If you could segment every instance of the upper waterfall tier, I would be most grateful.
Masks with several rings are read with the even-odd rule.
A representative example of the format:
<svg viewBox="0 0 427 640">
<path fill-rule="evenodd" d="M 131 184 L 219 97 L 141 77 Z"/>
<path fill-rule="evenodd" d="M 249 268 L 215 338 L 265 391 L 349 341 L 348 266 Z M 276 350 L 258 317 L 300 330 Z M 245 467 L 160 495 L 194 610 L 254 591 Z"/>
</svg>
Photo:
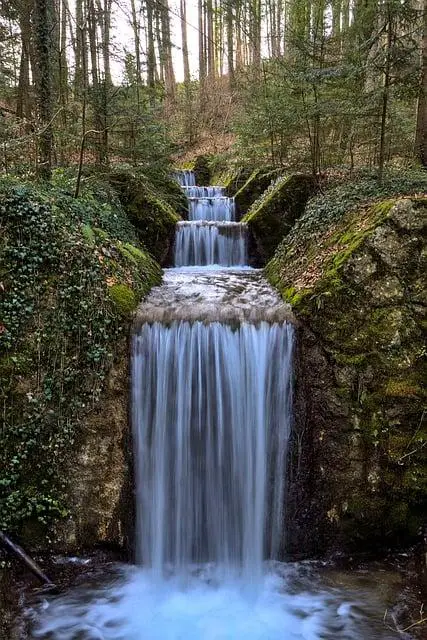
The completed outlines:
<svg viewBox="0 0 427 640">
<path fill-rule="evenodd" d="M 196 181 L 194 172 L 189 170 L 184 170 L 182 171 L 178 171 L 175 173 L 175 177 L 179 184 L 183 187 L 194 186 L 196 185 Z"/>
<path fill-rule="evenodd" d="M 188 197 L 189 207 L 189 220 L 194 221 L 235 221 L 235 206 L 234 199 L 218 195 L 213 196 L 204 196 Z"/>
<path fill-rule="evenodd" d="M 178 222 L 175 241 L 174 261 L 175 267 L 192 266 L 218 265 L 225 266 L 247 266 L 247 232 L 246 225 L 238 223 L 226 222 L 199 221 L 197 222 Z"/>
<path fill-rule="evenodd" d="M 191 186 L 181 185 L 184 191 L 188 198 L 206 198 L 225 197 L 225 188 L 220 186 Z"/>
<path fill-rule="evenodd" d="M 143 323 L 162 322 L 167 324 L 176 321 L 196 321 L 229 323 L 233 324 L 246 321 L 253 323 L 294 321 L 290 306 L 284 302 L 264 278 L 260 270 L 216 270 L 208 271 L 194 267 L 188 270 L 174 269 L 165 269 L 163 284 L 153 289 L 148 297 L 138 309 L 136 321 L 138 325 Z"/>
</svg>

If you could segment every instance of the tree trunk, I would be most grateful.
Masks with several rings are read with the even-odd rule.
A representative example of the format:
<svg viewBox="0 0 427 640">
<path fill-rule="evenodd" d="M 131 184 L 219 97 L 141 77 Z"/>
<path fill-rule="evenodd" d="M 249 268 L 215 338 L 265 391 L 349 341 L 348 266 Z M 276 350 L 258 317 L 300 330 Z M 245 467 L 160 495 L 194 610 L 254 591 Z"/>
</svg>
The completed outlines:
<svg viewBox="0 0 427 640">
<path fill-rule="evenodd" d="M 227 61 L 229 80 L 230 87 L 234 86 L 235 77 L 234 60 L 234 30 L 233 9 L 233 5 L 232 0 L 227 0 L 226 11 L 226 21 L 227 43 Z"/>
<path fill-rule="evenodd" d="M 37 171 L 40 179 L 49 180 L 51 176 L 53 147 L 53 130 L 52 125 L 53 107 L 52 84 L 52 44 L 51 40 L 53 24 L 54 5 L 52 0 L 34 0 L 34 33 L 35 51 L 37 71 L 35 84 L 41 130 L 38 143 L 38 156 Z"/>
<path fill-rule="evenodd" d="M 213 79 L 215 76 L 215 59 L 214 44 L 213 13 L 213 9 L 212 0 L 206 0 L 206 26 L 207 56 L 207 74 L 209 78 Z"/>
<path fill-rule="evenodd" d="M 23 9 L 20 13 L 21 49 L 20 65 L 19 74 L 16 111 L 18 117 L 30 120 L 31 116 L 30 93 L 30 59 L 31 25 L 31 18 L 32 6 L 30 1 L 24 3 Z"/>
<path fill-rule="evenodd" d="M 156 66 L 155 41 L 153 19 L 154 19 L 152 2 L 150 1 L 146 3 L 147 19 L 147 82 L 148 86 L 151 90 L 150 95 L 150 101 L 153 105 L 155 101 L 154 88 L 155 88 Z"/>
<path fill-rule="evenodd" d="M 383 176 L 385 160 L 385 151 L 386 129 L 388 110 L 389 91 L 391 79 L 391 56 L 393 32 L 392 17 L 390 5 L 390 0 L 387 0 L 387 46 L 384 73 L 384 83 L 382 96 L 380 135 L 379 160 L 378 178 L 381 183 Z"/>
<path fill-rule="evenodd" d="M 204 10 L 204 4 L 203 0 L 198 0 L 198 15 L 199 29 L 198 27 L 199 35 L 199 77 L 201 88 L 204 80 L 206 76 L 206 70 L 207 66 L 206 61 L 205 38 Z"/>
<path fill-rule="evenodd" d="M 180 0 L 180 11 L 181 25 L 182 47 L 183 64 L 184 76 L 184 82 L 186 86 L 190 84 L 191 79 L 190 74 L 189 58 L 188 49 L 187 26 L 186 0 Z"/>
<path fill-rule="evenodd" d="M 175 96 L 175 77 L 173 65 L 172 51 L 171 34 L 168 0 L 162 0 L 160 15 L 161 23 L 161 30 L 162 54 L 164 69 L 164 77 L 166 97 L 169 104 L 174 102 Z"/>
<path fill-rule="evenodd" d="M 415 144 L 415 154 L 423 166 L 427 166 L 427 0 L 423 1 L 423 25 L 422 50 L 421 54 L 422 60 L 421 73 L 421 77 L 418 102 L 416 131 Z"/>
<path fill-rule="evenodd" d="M 141 27 L 140 20 L 137 14 L 135 0 L 131 0 L 131 4 L 132 26 L 134 37 L 135 62 L 136 68 L 136 82 L 138 88 L 142 83 L 141 56 L 141 48 L 140 31 Z M 139 106 L 139 95 L 138 97 L 138 108 Z"/>
<path fill-rule="evenodd" d="M 86 53 L 85 31 L 86 21 L 86 16 L 84 16 L 83 7 L 83 0 L 76 0 L 75 11 L 76 18 L 75 41 L 75 48 L 74 53 L 75 61 L 74 92 L 76 97 L 81 97 L 83 92 L 84 85 L 87 84 L 87 78 L 84 78 L 83 70 L 84 66 L 83 61 L 83 57 Z"/>
</svg>

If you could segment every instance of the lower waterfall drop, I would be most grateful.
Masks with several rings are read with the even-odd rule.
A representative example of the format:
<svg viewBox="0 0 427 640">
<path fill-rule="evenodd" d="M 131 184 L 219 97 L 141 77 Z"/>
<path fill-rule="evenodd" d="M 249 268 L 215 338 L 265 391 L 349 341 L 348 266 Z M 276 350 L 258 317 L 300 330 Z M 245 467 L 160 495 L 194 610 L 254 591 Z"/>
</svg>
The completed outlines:
<svg viewBox="0 0 427 640">
<path fill-rule="evenodd" d="M 216 265 L 223 266 L 246 266 L 248 261 L 247 248 L 247 229 L 245 224 L 229 222 L 185 222 L 178 223 L 176 233 L 174 257 L 175 267 Z"/>
<path fill-rule="evenodd" d="M 137 511 L 136 541 L 138 559 L 160 576 L 166 567 L 180 574 L 195 564 L 214 562 L 222 574 L 241 573 L 247 582 L 261 579 L 263 558 L 278 558 L 284 529 L 283 514 L 286 452 L 291 420 L 291 368 L 293 329 L 291 324 L 268 324 L 231 326 L 217 322 L 207 323 L 172 322 L 169 326 L 158 323 L 143 325 L 133 343 L 133 393 L 132 398 L 135 446 Z"/>
</svg>

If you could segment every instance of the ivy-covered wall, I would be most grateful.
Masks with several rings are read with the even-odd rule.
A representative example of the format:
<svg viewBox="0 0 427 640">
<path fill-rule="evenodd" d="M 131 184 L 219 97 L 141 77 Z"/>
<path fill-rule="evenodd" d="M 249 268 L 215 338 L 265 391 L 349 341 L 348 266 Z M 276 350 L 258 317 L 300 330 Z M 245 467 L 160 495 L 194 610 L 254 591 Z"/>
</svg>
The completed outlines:
<svg viewBox="0 0 427 640">
<path fill-rule="evenodd" d="M 85 509 L 90 510 L 94 504 L 81 504 L 79 513 L 73 512 L 75 504 L 70 498 L 79 466 L 89 461 L 82 453 L 88 441 L 101 442 L 108 430 L 120 433 L 111 407 L 112 371 L 119 366 L 125 387 L 128 356 L 128 337 L 132 313 L 143 296 L 162 279 L 160 267 L 139 242 L 137 233 L 114 194 L 105 195 L 88 191 L 78 200 L 73 199 L 68 190 L 54 185 L 43 188 L 9 182 L 0 184 L 0 391 L 1 413 L 0 482 L 0 528 L 19 537 L 32 546 L 46 535 L 54 543 L 57 521 L 81 520 L 74 528 L 74 542 L 85 543 L 84 535 L 78 536 L 78 529 L 85 530 Z M 116 442 L 110 452 L 104 451 L 103 475 L 110 482 Z M 93 501 L 102 501 L 95 482 L 92 492 Z M 127 427 L 126 408 L 120 419 L 122 433 Z M 107 526 L 98 528 L 108 541 Z M 109 514 L 116 506 L 111 501 Z M 85 542 L 94 542 L 96 534 Z M 90 472 L 85 478 L 90 484 Z M 90 528 L 97 530 L 95 521 Z"/>
<path fill-rule="evenodd" d="M 370 178 L 340 186 L 313 199 L 302 217 L 282 243 L 266 268 L 267 276 L 291 305 L 300 322 L 296 362 L 295 427 L 291 466 L 291 487 L 289 499 L 289 549 L 296 553 L 319 553 L 332 548 L 363 548 L 410 542 L 414 539 L 425 516 L 427 488 L 425 401 L 426 355 L 424 337 L 427 301 L 424 276 L 426 264 L 427 197 L 418 194 L 427 191 L 425 174 L 394 175 L 380 185 Z M 406 192 L 417 194 L 409 197 L 391 195 Z"/>
</svg>

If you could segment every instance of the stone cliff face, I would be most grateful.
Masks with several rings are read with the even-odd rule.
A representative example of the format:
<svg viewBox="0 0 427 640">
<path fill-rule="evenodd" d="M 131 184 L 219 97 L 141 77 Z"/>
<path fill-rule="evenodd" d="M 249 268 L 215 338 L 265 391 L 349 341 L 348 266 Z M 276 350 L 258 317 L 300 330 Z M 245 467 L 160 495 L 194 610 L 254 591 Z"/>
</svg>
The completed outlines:
<svg viewBox="0 0 427 640">
<path fill-rule="evenodd" d="M 60 548 L 69 550 L 87 548 L 101 545 L 130 550 L 129 537 L 132 533 L 134 508 L 133 501 L 132 444 L 129 414 L 129 347 L 127 338 L 123 338 L 116 346 L 116 356 L 107 378 L 103 393 L 96 407 L 87 416 L 76 456 L 66 471 L 68 481 L 67 501 L 71 516 L 57 527 L 57 543 Z"/>
<path fill-rule="evenodd" d="M 309 554 L 336 548 L 362 548 L 366 542 L 382 545 L 408 542 L 416 535 L 425 515 L 427 479 L 426 458 L 425 394 L 422 385 L 425 374 L 425 348 L 423 337 L 427 300 L 423 278 L 426 254 L 427 199 L 423 196 L 387 200 L 358 208 L 328 224 L 323 221 L 304 220 L 287 236 L 266 268 L 267 275 L 291 304 L 301 322 L 296 360 L 295 427 L 290 469 L 291 483 L 288 512 L 289 528 L 288 542 L 290 552 Z"/>
</svg>

